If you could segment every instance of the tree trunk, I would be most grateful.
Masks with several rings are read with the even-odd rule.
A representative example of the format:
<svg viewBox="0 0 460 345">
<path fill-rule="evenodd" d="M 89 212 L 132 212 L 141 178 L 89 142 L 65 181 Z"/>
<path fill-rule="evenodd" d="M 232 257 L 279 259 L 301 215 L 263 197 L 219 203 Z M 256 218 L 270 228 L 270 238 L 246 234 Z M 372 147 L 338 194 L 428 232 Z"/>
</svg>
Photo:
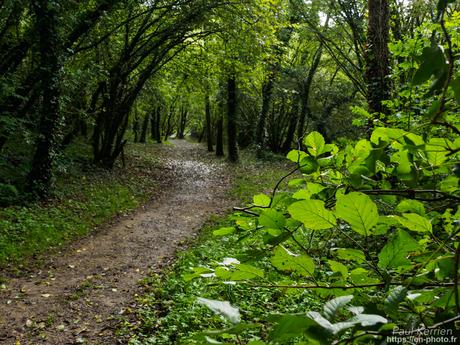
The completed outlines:
<svg viewBox="0 0 460 345">
<path fill-rule="evenodd" d="M 231 75 L 227 81 L 227 124 L 228 148 L 229 160 L 232 162 L 237 162 L 239 157 L 238 156 L 237 133 L 237 126 L 236 111 L 237 107 L 236 92 L 236 80 L 234 75 Z"/>
<path fill-rule="evenodd" d="M 166 124 L 166 128 L 164 137 L 164 141 L 167 141 L 171 135 L 172 133 L 172 129 L 171 122 L 172 116 L 174 112 L 174 108 L 175 107 L 171 106 L 167 119 Z"/>
<path fill-rule="evenodd" d="M 161 144 L 162 143 L 161 136 L 161 107 L 158 107 L 156 113 L 155 133 L 155 135 L 157 143 Z"/>
<path fill-rule="evenodd" d="M 309 70 L 307 77 L 302 81 L 300 86 L 301 90 L 300 94 L 301 96 L 301 109 L 299 117 L 299 121 L 298 125 L 297 134 L 298 139 L 302 138 L 304 135 L 306 118 L 310 117 L 309 98 L 310 90 L 313 80 L 315 74 L 319 66 L 321 60 L 323 45 L 323 43 L 321 42 L 313 58 L 312 64 Z"/>
<path fill-rule="evenodd" d="M 275 75 L 275 70 L 273 69 L 269 74 L 266 81 L 263 83 L 262 90 L 262 107 L 259 116 L 256 129 L 255 142 L 257 150 L 257 156 L 261 157 L 264 147 L 265 135 L 265 131 L 266 123 L 271 101 L 274 83 Z"/>
<path fill-rule="evenodd" d="M 290 151 L 292 143 L 293 143 L 294 139 L 295 132 L 298 119 L 299 105 L 299 100 L 297 96 L 294 96 L 293 103 L 290 114 L 289 119 L 289 124 L 287 132 L 285 141 L 282 148 L 282 151 L 286 153 Z"/>
<path fill-rule="evenodd" d="M 184 139 L 185 135 L 185 131 L 187 122 L 188 111 L 183 108 L 182 108 L 179 120 L 178 129 L 178 136 L 177 134 L 178 139 Z"/>
<path fill-rule="evenodd" d="M 150 116 L 150 135 L 152 140 L 155 140 L 156 138 L 155 132 L 156 120 L 156 115 L 155 110 Z"/>
<path fill-rule="evenodd" d="M 133 124 L 134 140 L 134 141 L 136 144 L 139 140 L 139 119 L 136 117 Z"/>
<path fill-rule="evenodd" d="M 148 126 L 150 118 L 150 115 L 148 114 L 146 114 L 144 118 L 140 140 L 141 143 L 146 143 L 147 140 Z"/>
<path fill-rule="evenodd" d="M 223 117 L 224 116 L 220 115 L 217 122 L 217 128 L 216 147 L 216 156 L 219 157 L 223 157 L 224 155 L 223 135 Z"/>
<path fill-rule="evenodd" d="M 35 13 L 37 25 L 37 32 L 39 36 L 40 68 L 41 79 L 40 86 L 42 97 L 41 117 L 39 127 L 39 134 L 35 153 L 32 162 L 32 166 L 28 176 L 28 189 L 41 198 L 48 196 L 53 183 L 53 179 L 52 168 L 57 146 L 57 137 L 59 126 L 60 115 L 59 110 L 59 98 L 60 94 L 59 77 L 60 63 L 59 54 L 58 15 L 54 7 L 49 5 L 48 0 L 37 0 L 33 2 L 33 9 Z"/>
<path fill-rule="evenodd" d="M 382 105 L 382 101 L 390 98 L 390 81 L 388 77 L 390 73 L 390 66 L 388 45 L 389 37 L 389 4 L 388 0 L 368 0 L 368 27 L 366 51 L 366 69 L 365 74 L 367 86 L 367 97 L 369 112 L 387 115 L 388 111 L 385 106 Z M 373 127 L 372 119 L 369 123 L 369 127 Z"/>
<path fill-rule="evenodd" d="M 212 128 L 211 121 L 211 108 L 209 95 L 208 92 L 205 96 L 205 117 L 206 135 L 208 152 L 213 152 Z"/>
</svg>

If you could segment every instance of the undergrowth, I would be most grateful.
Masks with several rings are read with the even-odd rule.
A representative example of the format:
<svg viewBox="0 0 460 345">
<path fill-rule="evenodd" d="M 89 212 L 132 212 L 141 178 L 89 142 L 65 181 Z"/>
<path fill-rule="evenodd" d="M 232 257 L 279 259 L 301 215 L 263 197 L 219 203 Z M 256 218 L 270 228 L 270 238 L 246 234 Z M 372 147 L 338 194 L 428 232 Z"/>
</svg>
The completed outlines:
<svg viewBox="0 0 460 345">
<path fill-rule="evenodd" d="M 46 203 L 40 202 L 30 202 L 8 207 L 0 208 L 0 267 L 10 266 L 14 268 L 20 268 L 24 261 L 32 257 L 36 257 L 51 247 L 56 247 L 87 234 L 97 226 L 109 220 L 114 216 L 135 208 L 147 200 L 156 187 L 155 168 L 157 161 L 152 145 L 132 144 L 126 148 L 126 164 L 125 168 L 118 166 L 112 172 L 96 168 L 88 160 L 87 147 L 77 145 L 69 148 L 68 153 L 60 158 L 59 169 L 54 197 Z"/>
</svg>

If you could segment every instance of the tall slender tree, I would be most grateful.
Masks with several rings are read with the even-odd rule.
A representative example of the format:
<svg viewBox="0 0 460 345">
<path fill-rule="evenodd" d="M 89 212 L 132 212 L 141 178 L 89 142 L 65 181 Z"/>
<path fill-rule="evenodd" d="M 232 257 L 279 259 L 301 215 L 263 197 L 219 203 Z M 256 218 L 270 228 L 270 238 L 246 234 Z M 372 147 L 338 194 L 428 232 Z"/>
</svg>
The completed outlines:
<svg viewBox="0 0 460 345">
<path fill-rule="evenodd" d="M 389 27 L 390 9 L 388 0 L 368 0 L 368 26 L 366 50 L 366 70 L 365 74 L 367 87 L 367 96 L 368 108 L 370 113 L 387 114 L 387 110 L 381 101 L 389 99 L 391 91 L 389 75 L 390 73 L 390 65 L 388 44 L 389 40 Z M 372 123 L 369 123 L 370 127 L 372 127 Z"/>
</svg>

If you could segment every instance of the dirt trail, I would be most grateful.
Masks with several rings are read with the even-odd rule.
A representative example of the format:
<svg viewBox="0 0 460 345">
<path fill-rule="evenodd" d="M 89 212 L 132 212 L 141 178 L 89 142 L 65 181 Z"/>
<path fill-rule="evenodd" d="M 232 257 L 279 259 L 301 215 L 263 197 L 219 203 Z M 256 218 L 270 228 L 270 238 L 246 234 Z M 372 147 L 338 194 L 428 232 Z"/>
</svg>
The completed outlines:
<svg viewBox="0 0 460 345">
<path fill-rule="evenodd" d="M 77 344 L 118 344 L 113 332 L 117 321 L 116 317 L 134 303 L 134 296 L 139 290 L 138 280 L 145 276 L 149 270 L 157 271 L 170 260 L 186 240 L 192 237 L 211 214 L 226 211 L 232 202 L 225 195 L 230 183 L 223 164 L 212 163 L 210 159 L 206 159 L 203 147 L 183 141 L 174 141 L 174 147 L 163 146 L 160 150 L 165 162 L 160 173 L 175 177 L 159 187 L 160 193 L 144 208 L 112 225 L 104 226 L 94 234 L 69 246 L 62 253 L 52 256 L 42 268 L 24 278 L 11 278 L 0 292 L 0 344 L 49 344 L 54 345 Z"/>
</svg>

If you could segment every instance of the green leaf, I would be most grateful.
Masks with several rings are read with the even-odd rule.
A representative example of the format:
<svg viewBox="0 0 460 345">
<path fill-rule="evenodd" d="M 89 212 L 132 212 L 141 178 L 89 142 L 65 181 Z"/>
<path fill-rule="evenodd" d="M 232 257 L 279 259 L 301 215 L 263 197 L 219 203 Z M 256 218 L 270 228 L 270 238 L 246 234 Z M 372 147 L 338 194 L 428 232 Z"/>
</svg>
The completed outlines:
<svg viewBox="0 0 460 345">
<path fill-rule="evenodd" d="M 319 313 L 317 312 L 311 311 L 306 314 L 319 325 L 329 332 L 335 335 L 335 334 L 339 333 L 344 330 L 348 329 L 354 326 L 356 324 L 352 322 L 341 322 L 334 324 L 333 324 Z"/>
<path fill-rule="evenodd" d="M 345 279 L 348 277 L 348 267 L 343 264 L 339 262 L 332 260 L 328 260 L 328 263 L 331 268 L 332 271 L 340 273 Z"/>
<path fill-rule="evenodd" d="M 271 201 L 270 197 L 264 194 L 258 194 L 253 197 L 253 204 L 257 206 L 265 207 L 269 206 Z"/>
<path fill-rule="evenodd" d="M 383 268 L 395 268 L 399 266 L 409 265 L 410 261 L 407 257 L 409 252 L 416 251 L 420 249 L 420 245 L 406 232 L 400 229 L 397 234 L 386 244 L 378 255 L 379 261 L 378 265 Z"/>
<path fill-rule="evenodd" d="M 430 79 L 431 76 L 441 74 L 443 70 L 447 69 L 446 60 L 442 48 L 438 45 L 432 45 L 432 46 L 424 48 L 422 54 L 421 59 L 422 63 L 421 63 L 419 68 L 416 72 L 412 80 L 412 85 L 418 85 L 423 83 Z"/>
<path fill-rule="evenodd" d="M 376 204 L 372 201 L 370 197 L 362 193 L 357 192 L 353 192 L 338 198 L 336 205 L 336 215 L 350 224 L 353 230 L 362 235 L 367 236 L 371 235 L 371 230 L 377 223 L 379 217 Z"/>
<path fill-rule="evenodd" d="M 384 307 L 387 314 L 392 314 L 396 313 L 397 310 L 400 303 L 404 300 L 408 293 L 408 289 L 402 286 L 397 286 L 391 290 L 385 300 Z"/>
<path fill-rule="evenodd" d="M 326 329 L 333 334 L 337 334 L 344 330 L 351 328 L 358 324 L 364 327 L 368 327 L 373 326 L 379 323 L 386 323 L 389 321 L 387 319 L 379 315 L 369 314 L 359 314 L 346 321 L 333 324 L 326 319 L 319 313 L 310 311 L 307 315 L 310 317 L 321 326 Z"/>
<path fill-rule="evenodd" d="M 329 320 L 333 320 L 334 316 L 335 316 L 339 309 L 343 308 L 346 305 L 351 302 L 351 300 L 355 297 L 352 295 L 347 295 L 345 296 L 341 296 L 333 299 L 325 303 L 323 307 L 323 315 Z"/>
<path fill-rule="evenodd" d="M 289 180 L 288 185 L 291 186 L 297 186 L 305 183 L 305 179 L 301 178 L 297 178 Z"/>
<path fill-rule="evenodd" d="M 309 317 L 304 314 L 293 314 L 291 315 L 275 315 L 270 317 L 271 320 L 275 322 L 275 324 L 270 333 L 268 337 L 272 340 L 275 340 L 279 342 L 288 340 L 300 336 L 307 331 L 309 327 L 317 325 Z"/>
<path fill-rule="evenodd" d="M 316 183 L 308 182 L 306 188 L 311 194 L 312 196 L 318 194 L 322 192 L 326 187 L 320 184 Z"/>
<path fill-rule="evenodd" d="M 402 200 L 397 206 L 395 211 L 403 213 L 406 212 L 414 212 L 420 215 L 424 215 L 425 213 L 425 208 L 423 203 L 417 200 L 416 200 L 404 199 L 406 200 Z"/>
<path fill-rule="evenodd" d="M 233 227 L 224 227 L 213 231 L 213 236 L 225 236 L 231 234 L 235 232 L 235 228 Z"/>
<path fill-rule="evenodd" d="M 304 276 L 312 276 L 314 272 L 315 266 L 313 260 L 309 256 L 305 255 L 299 255 L 292 253 L 282 246 L 278 246 L 275 250 L 271 260 L 272 265 L 279 270 L 284 271 L 296 272 Z"/>
<path fill-rule="evenodd" d="M 245 264 L 238 264 L 235 271 L 231 273 L 230 279 L 235 281 L 242 280 L 257 278 L 263 278 L 264 276 L 264 271 L 253 266 Z"/>
<path fill-rule="evenodd" d="M 325 152 L 325 141 L 323 136 L 318 132 L 314 131 L 315 132 L 311 132 L 308 136 L 304 138 L 303 142 L 307 147 L 308 152 L 312 155 L 312 156 L 317 157 L 323 153 Z"/>
<path fill-rule="evenodd" d="M 303 200 L 292 204 L 288 207 L 288 211 L 291 216 L 295 219 L 302 222 L 306 227 L 315 230 L 328 229 L 336 225 L 336 219 L 333 213 L 324 207 L 324 202 L 320 200 Z"/>
<path fill-rule="evenodd" d="M 282 213 L 272 209 L 263 210 L 259 217 L 259 224 L 265 227 L 270 228 L 277 229 L 281 229 L 285 226 L 286 220 Z"/>
<path fill-rule="evenodd" d="M 448 149 L 449 145 L 449 140 L 442 138 L 431 138 L 426 146 L 426 153 L 428 161 L 432 166 L 439 166 L 443 164 L 448 159 L 447 154 L 449 153 Z"/>
<path fill-rule="evenodd" d="M 311 193 L 306 189 L 300 189 L 291 196 L 295 199 L 309 200 L 311 197 Z"/>
<path fill-rule="evenodd" d="M 384 324 L 388 322 L 389 321 L 385 318 L 379 315 L 371 314 L 359 314 L 348 320 L 347 321 L 347 322 L 351 322 L 357 324 L 359 324 L 364 327 L 370 327 L 375 325 L 379 323 L 383 323 Z"/>
<path fill-rule="evenodd" d="M 399 217 L 397 218 L 400 223 L 405 227 L 412 231 L 419 232 L 432 232 L 432 225 L 428 219 L 415 213 L 406 213 L 402 215 L 404 217 Z"/>
<path fill-rule="evenodd" d="M 316 172 L 319 166 L 318 161 L 313 157 L 306 157 L 302 159 L 299 164 L 300 168 L 300 171 L 305 174 L 310 174 Z"/>
<path fill-rule="evenodd" d="M 366 261 L 365 255 L 363 251 L 356 249 L 342 248 L 338 248 L 335 250 L 337 258 L 342 259 L 348 261 L 353 261 L 358 263 L 362 263 Z"/>
<path fill-rule="evenodd" d="M 407 133 L 406 131 L 399 129 L 395 128 L 377 127 L 373 132 L 371 136 L 371 142 L 377 145 L 381 142 L 379 141 L 389 142 L 402 139 Z"/>
<path fill-rule="evenodd" d="M 450 193 L 457 192 L 455 191 L 459 190 L 459 178 L 455 176 L 449 175 L 451 176 L 446 177 L 444 180 L 440 182 L 440 188 L 442 192 Z"/>
<path fill-rule="evenodd" d="M 312 183 L 308 182 L 305 189 L 301 189 L 296 192 L 291 196 L 296 199 L 301 199 L 308 200 L 313 196 L 320 193 L 322 191 L 326 188 L 326 187 L 320 184 L 314 183 Z"/>
<path fill-rule="evenodd" d="M 302 159 L 308 156 L 305 152 L 297 150 L 291 150 L 287 155 L 287 159 L 288 159 L 296 163 L 300 162 Z"/>
<path fill-rule="evenodd" d="M 206 306 L 214 312 L 219 314 L 232 323 L 236 324 L 240 322 L 241 320 L 240 314 L 238 308 L 232 307 L 228 301 L 221 301 L 208 299 L 199 297 L 197 300 L 197 302 Z"/>
</svg>

